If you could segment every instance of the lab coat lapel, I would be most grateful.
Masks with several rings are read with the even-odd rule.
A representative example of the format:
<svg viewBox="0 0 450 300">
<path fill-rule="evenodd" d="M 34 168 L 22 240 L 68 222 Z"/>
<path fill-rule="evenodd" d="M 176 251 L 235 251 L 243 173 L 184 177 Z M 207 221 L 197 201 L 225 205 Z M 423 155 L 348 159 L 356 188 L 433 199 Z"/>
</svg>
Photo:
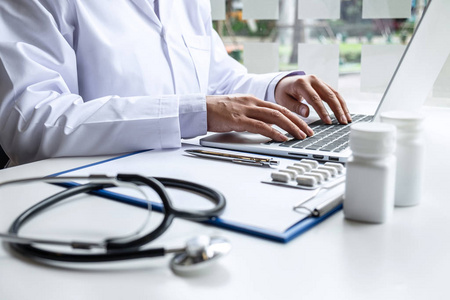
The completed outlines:
<svg viewBox="0 0 450 300">
<path fill-rule="evenodd" d="M 174 14 L 173 15 L 174 8 L 173 10 L 174 2 L 176 0 L 158 0 L 160 9 L 159 11 L 161 22 L 166 26 L 170 27 L 171 22 Z"/>
<path fill-rule="evenodd" d="M 188 49 L 183 39 L 183 35 L 185 30 L 190 27 L 183 23 L 185 19 L 185 15 L 189 13 L 183 9 L 185 3 L 179 3 L 179 0 L 159 0 L 159 10 L 163 35 L 167 42 L 167 49 L 172 70 L 172 74 L 174 82 L 174 87 L 176 94 L 199 93 L 200 89 L 198 83 L 194 64 L 193 63 Z"/>
<path fill-rule="evenodd" d="M 154 11 L 149 4 L 149 1 L 153 1 L 151 0 L 131 0 L 141 11 L 141 12 L 149 17 L 149 19 L 159 27 L 161 27 L 161 23 L 158 17 L 155 13 Z M 160 0 L 160 2 L 163 2 L 165 0 Z"/>
<path fill-rule="evenodd" d="M 132 0 L 141 10 L 145 14 L 157 25 L 160 31 L 161 37 L 165 42 L 162 44 L 170 67 L 173 80 L 173 86 L 175 94 L 197 93 L 201 90 L 199 81 L 197 80 L 198 75 L 190 53 L 183 38 L 186 28 L 190 27 L 183 23 L 185 19 L 185 14 L 190 12 L 183 11 L 182 8 L 186 3 L 176 3 L 180 0 L 158 0 L 159 4 L 159 20 L 149 4 L 148 0 Z M 190 33 L 188 29 L 188 34 Z"/>
</svg>

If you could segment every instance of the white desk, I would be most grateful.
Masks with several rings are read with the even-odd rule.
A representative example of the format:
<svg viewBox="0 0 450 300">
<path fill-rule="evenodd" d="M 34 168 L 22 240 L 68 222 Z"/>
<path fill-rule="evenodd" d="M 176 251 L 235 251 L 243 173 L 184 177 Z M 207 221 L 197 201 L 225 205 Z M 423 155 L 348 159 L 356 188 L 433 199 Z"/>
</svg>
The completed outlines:
<svg viewBox="0 0 450 300">
<path fill-rule="evenodd" d="M 380 225 L 370 225 L 351 222 L 344 219 L 342 211 L 337 213 L 319 225 L 285 245 L 177 219 L 171 228 L 154 244 L 163 245 L 177 245 L 184 242 L 186 236 L 215 232 L 228 237 L 234 246 L 232 252 L 208 273 L 189 277 L 183 277 L 173 274 L 167 266 L 169 258 L 146 259 L 128 263 L 105 264 L 95 269 L 48 267 L 17 258 L 5 250 L 4 246 L 0 247 L 0 299 L 210 299 L 356 299 L 448 299 L 448 280 L 450 271 L 450 206 L 449 161 L 450 139 L 439 141 L 437 137 L 440 133 L 449 137 L 450 119 L 450 110 L 426 108 L 426 135 L 428 151 L 432 158 L 427 161 L 424 199 L 419 206 L 395 209 L 394 218 L 388 223 Z M 0 171 L 0 180 L 46 175 L 103 159 L 97 157 L 52 159 Z M 18 195 L 1 195 L 1 201 L 13 201 Z M 439 125 L 439 130 L 433 131 L 429 128 L 433 125 Z"/>
</svg>

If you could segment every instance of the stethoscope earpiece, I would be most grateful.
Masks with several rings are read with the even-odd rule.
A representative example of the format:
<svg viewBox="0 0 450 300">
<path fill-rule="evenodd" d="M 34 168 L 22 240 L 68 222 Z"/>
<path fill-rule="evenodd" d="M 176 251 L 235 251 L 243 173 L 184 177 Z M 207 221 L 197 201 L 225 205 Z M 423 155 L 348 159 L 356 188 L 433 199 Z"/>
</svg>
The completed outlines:
<svg viewBox="0 0 450 300">
<path fill-rule="evenodd" d="M 222 257 L 229 253 L 231 249 L 231 243 L 224 237 L 201 235 L 188 240 L 185 247 L 182 252 L 175 254 L 170 263 L 170 267 L 175 273 L 184 274 L 190 274 L 194 272 L 203 270 L 208 267 Z"/>
</svg>

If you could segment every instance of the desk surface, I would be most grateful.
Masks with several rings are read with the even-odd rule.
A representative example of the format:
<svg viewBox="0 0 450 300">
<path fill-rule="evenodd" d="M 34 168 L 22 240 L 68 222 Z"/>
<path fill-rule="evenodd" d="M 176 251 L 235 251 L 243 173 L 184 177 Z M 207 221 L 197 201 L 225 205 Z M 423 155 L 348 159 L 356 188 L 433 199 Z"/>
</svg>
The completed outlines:
<svg viewBox="0 0 450 300">
<path fill-rule="evenodd" d="M 345 299 L 448 299 L 447 284 L 450 267 L 450 219 L 447 214 L 450 209 L 448 178 L 450 139 L 438 140 L 438 134 L 449 135 L 445 132 L 450 126 L 450 109 L 425 108 L 427 151 L 430 158 L 426 160 L 425 194 L 421 204 L 415 207 L 395 209 L 394 218 L 389 222 L 378 226 L 346 221 L 340 211 L 319 225 L 287 244 L 280 244 L 183 220 L 176 220 L 171 228 L 155 243 L 159 245 L 177 245 L 184 243 L 185 236 L 208 233 L 219 233 L 229 238 L 233 245 L 232 253 L 206 273 L 187 277 L 173 274 L 168 267 L 170 257 L 141 260 L 134 262 L 106 264 L 93 268 L 72 268 L 43 266 L 15 257 L 5 249 L 4 244 L 0 249 L 0 299 L 195 299 L 206 299 L 213 297 L 220 299 Z M 52 159 L 16 167 L 0 171 L 0 181 L 33 176 L 46 175 L 101 160 L 106 157 L 88 158 L 64 158 Z M 13 201 L 21 194 L 1 196 L 1 201 Z M 438 130 L 430 129 L 438 124 Z M 7 230 L 3 222 L 1 230 Z"/>
</svg>

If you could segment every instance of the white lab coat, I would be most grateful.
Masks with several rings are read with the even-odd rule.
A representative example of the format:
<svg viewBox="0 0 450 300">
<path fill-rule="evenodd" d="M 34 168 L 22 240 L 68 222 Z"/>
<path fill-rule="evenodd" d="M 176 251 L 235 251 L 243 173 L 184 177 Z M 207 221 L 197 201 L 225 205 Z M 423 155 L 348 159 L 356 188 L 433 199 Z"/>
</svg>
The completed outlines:
<svg viewBox="0 0 450 300">
<path fill-rule="evenodd" d="M 206 133 L 206 95 L 217 94 L 250 93 L 260 98 L 273 101 L 273 88 L 283 74 L 248 75 L 245 68 L 228 56 L 219 37 L 212 28 L 209 0 L 160 0 L 160 19 L 146 0 L 0 0 L 0 143 L 15 165 L 49 157 L 115 154 L 137 150 L 179 147 L 181 138 L 192 137 Z"/>
</svg>

